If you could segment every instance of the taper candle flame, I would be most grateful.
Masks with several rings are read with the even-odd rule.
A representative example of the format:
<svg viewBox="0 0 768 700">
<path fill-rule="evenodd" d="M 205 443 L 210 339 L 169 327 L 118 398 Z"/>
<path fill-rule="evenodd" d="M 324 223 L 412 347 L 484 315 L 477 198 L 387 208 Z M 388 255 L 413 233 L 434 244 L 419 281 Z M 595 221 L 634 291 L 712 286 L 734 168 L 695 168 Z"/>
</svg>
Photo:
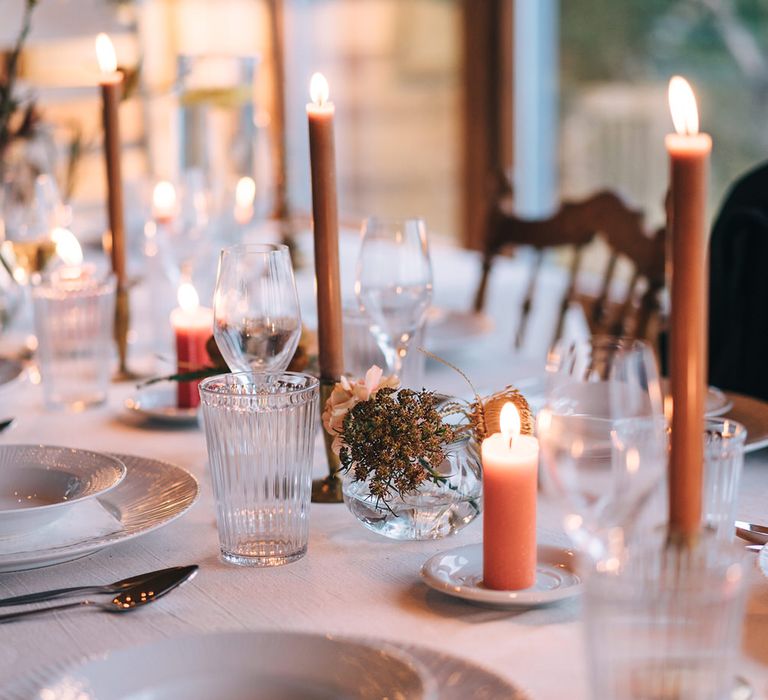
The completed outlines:
<svg viewBox="0 0 768 700">
<path fill-rule="evenodd" d="M 323 106 L 329 101 L 329 86 L 327 80 L 320 72 L 313 74 L 310 83 L 310 96 L 313 103 L 318 106 Z"/>
<path fill-rule="evenodd" d="M 500 415 L 500 430 L 505 439 L 509 440 L 510 444 L 520 435 L 521 427 L 521 421 L 519 412 L 516 407 L 512 402 L 506 402 L 502 408 Z"/>
<path fill-rule="evenodd" d="M 114 47 L 108 36 L 101 32 L 97 37 L 95 43 L 97 59 L 101 73 L 114 73 L 117 69 L 117 61 Z"/>
<path fill-rule="evenodd" d="M 177 299 L 180 307 L 184 312 L 191 313 L 195 311 L 199 308 L 199 296 L 194 286 L 190 282 L 185 282 L 179 285 L 177 295 Z"/>
<path fill-rule="evenodd" d="M 680 76 L 673 76 L 669 83 L 668 95 L 671 114 L 675 130 L 678 134 L 685 135 L 697 134 L 699 130 L 698 110 L 695 95 L 689 83 Z"/>
<path fill-rule="evenodd" d="M 153 211 L 155 218 L 172 218 L 175 212 L 176 200 L 176 194 L 175 189 L 172 183 L 167 181 L 160 181 L 155 186 L 153 192 Z"/>
<path fill-rule="evenodd" d="M 250 177 L 246 176 L 241 178 L 237 181 L 235 196 L 236 206 L 242 209 L 246 209 L 252 206 L 255 198 L 256 188 L 255 181 Z"/>
<path fill-rule="evenodd" d="M 68 266 L 78 266 L 82 264 L 83 260 L 83 255 L 81 247 L 77 239 L 71 231 L 65 228 L 57 227 L 51 233 L 51 240 L 55 243 L 57 256 Z"/>
</svg>

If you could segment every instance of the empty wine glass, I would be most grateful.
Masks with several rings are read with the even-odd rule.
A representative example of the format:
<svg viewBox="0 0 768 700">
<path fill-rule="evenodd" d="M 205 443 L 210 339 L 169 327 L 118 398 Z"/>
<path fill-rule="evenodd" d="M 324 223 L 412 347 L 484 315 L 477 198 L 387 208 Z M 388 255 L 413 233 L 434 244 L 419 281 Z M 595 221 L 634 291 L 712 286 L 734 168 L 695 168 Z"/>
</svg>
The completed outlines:
<svg viewBox="0 0 768 700">
<path fill-rule="evenodd" d="M 545 487 L 562 502 L 565 508 L 564 526 L 576 545 L 595 559 L 601 559 L 613 548 L 622 544 L 638 526 L 641 513 L 666 473 L 666 437 L 662 393 L 652 348 L 643 341 L 623 338 L 596 337 L 555 348 L 548 357 L 546 402 L 539 413 L 537 425 Z"/>
<path fill-rule="evenodd" d="M 301 333 L 301 320 L 298 299 L 289 249 L 286 245 L 255 244 L 228 247 L 221 251 L 214 297 L 214 337 L 224 359 L 232 371 L 280 372 L 286 369 L 294 355 Z"/>
<path fill-rule="evenodd" d="M 390 372 L 400 376 L 404 360 L 414 336 L 422 326 L 432 298 L 432 272 L 424 221 L 419 219 L 392 220 L 368 218 L 363 225 L 361 247 L 357 263 L 355 291 L 361 309 L 369 317 L 370 329 L 383 353 Z"/>
</svg>

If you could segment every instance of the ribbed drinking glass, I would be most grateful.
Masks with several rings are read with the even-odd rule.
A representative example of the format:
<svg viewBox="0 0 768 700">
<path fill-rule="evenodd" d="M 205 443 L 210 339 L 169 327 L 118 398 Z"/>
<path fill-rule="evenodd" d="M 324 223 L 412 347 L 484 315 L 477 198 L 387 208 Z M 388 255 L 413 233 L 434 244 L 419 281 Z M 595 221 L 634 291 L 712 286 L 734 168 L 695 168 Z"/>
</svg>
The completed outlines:
<svg viewBox="0 0 768 700">
<path fill-rule="evenodd" d="M 313 447 L 317 423 L 318 379 L 299 373 L 265 373 L 243 372 L 209 378 L 199 385 L 212 483 L 217 507 L 217 522 L 222 560 L 235 564 L 257 566 L 275 566 L 295 561 L 303 556 L 307 549 Z"/>
</svg>

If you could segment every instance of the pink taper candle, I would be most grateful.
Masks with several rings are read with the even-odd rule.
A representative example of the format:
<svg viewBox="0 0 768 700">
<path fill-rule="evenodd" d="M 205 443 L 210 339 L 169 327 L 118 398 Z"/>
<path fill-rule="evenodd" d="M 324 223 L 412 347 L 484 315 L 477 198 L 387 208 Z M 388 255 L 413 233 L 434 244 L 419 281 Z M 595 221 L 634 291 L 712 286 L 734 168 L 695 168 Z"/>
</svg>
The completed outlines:
<svg viewBox="0 0 768 700">
<path fill-rule="evenodd" d="M 539 447 L 536 437 L 520 434 L 520 418 L 516 407 L 510 402 L 503 407 L 501 414 L 501 431 L 485 439 L 482 444 L 483 488 L 483 580 L 485 587 L 498 590 L 519 590 L 534 586 L 536 571 L 536 516 L 538 457 Z"/>
<path fill-rule="evenodd" d="M 666 136 L 666 146 L 670 160 L 670 199 L 668 229 L 671 253 L 670 375 L 672 403 L 672 421 L 669 483 L 670 535 L 688 540 L 695 536 L 700 527 L 702 510 L 703 428 L 707 357 L 706 339 L 707 327 L 707 243 L 706 206 L 708 163 L 712 144 L 709 135 L 698 132 L 698 113 L 694 94 L 687 82 L 676 75 L 670 82 L 669 91 L 670 106 L 676 133 Z"/>
</svg>

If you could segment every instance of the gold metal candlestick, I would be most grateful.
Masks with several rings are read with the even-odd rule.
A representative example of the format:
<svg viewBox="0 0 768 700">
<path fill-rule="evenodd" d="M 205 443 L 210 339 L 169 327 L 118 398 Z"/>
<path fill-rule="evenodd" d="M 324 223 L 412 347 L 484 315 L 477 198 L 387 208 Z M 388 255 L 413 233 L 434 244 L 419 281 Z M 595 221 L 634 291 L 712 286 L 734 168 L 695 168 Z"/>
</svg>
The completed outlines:
<svg viewBox="0 0 768 700">
<path fill-rule="evenodd" d="M 333 437 L 323 428 L 324 444 L 329 471 L 329 475 L 322 479 L 314 479 L 312 485 L 312 501 L 320 503 L 339 503 L 343 501 L 342 484 L 339 474 L 340 462 L 338 457 L 332 449 Z M 336 382 L 320 379 L 320 391 L 321 413 L 333 390 Z"/>
</svg>

